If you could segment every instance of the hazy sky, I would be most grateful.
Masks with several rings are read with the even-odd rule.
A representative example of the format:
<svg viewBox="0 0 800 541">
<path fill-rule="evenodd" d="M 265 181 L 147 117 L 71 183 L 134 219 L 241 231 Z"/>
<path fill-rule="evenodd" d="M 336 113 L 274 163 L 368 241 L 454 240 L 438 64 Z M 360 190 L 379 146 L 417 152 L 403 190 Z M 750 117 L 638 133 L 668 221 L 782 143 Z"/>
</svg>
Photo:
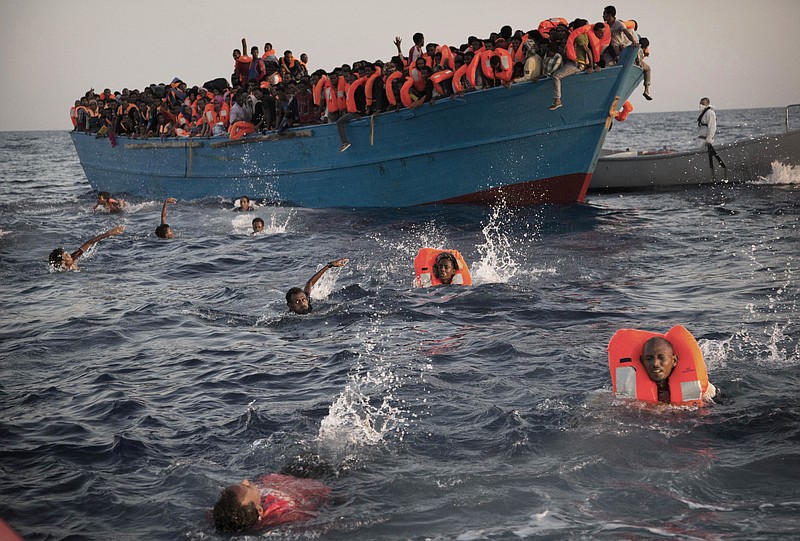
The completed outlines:
<svg viewBox="0 0 800 541">
<path fill-rule="evenodd" d="M 309 54 L 309 69 L 328 69 L 360 59 L 389 59 L 395 52 L 392 42 L 396 35 L 402 36 L 404 54 L 412 44 L 411 35 L 420 30 L 428 41 L 458 46 L 471 34 L 485 37 L 507 24 L 526 31 L 537 27 L 540 20 L 551 17 L 582 18 L 599 22 L 606 1 L 437 1 L 256 1 L 234 2 L 201 0 L 174 2 L 167 0 L 0 0 L 0 57 L 2 61 L 0 131 L 71 129 L 67 110 L 88 88 L 142 88 L 153 82 L 170 82 L 176 75 L 191 86 L 219 77 L 229 78 L 233 64 L 230 52 L 245 38 L 263 52 L 263 44 L 269 40 L 280 54 L 285 49 Z M 621 18 L 638 20 L 641 35 L 650 38 L 653 102 L 646 102 L 638 91 L 632 99 L 636 113 L 696 109 L 700 96 L 709 95 L 717 109 L 780 106 L 800 102 L 800 58 L 793 43 L 800 23 L 799 0 L 728 1 L 724 0 L 628 0 L 614 3 Z"/>
</svg>

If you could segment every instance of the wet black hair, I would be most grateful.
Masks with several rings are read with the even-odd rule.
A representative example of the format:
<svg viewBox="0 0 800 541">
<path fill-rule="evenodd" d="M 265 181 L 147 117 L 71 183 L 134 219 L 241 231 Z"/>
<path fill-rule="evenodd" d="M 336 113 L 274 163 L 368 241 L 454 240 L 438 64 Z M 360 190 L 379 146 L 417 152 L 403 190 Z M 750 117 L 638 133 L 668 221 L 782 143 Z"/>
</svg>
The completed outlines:
<svg viewBox="0 0 800 541">
<path fill-rule="evenodd" d="M 293 287 L 288 290 L 286 294 L 286 298 L 287 304 L 291 303 L 291 300 L 292 296 L 298 293 L 304 293 L 304 290 L 298 287 Z"/>
<path fill-rule="evenodd" d="M 418 32 L 413 35 L 412 40 L 414 42 L 415 46 L 417 42 L 422 40 L 423 42 L 424 40 L 424 35 L 421 33 Z"/>
<path fill-rule="evenodd" d="M 155 230 L 155 235 L 160 238 L 166 238 L 167 232 L 170 228 L 171 227 L 167 224 L 166 223 L 159 225 Z"/>
<path fill-rule="evenodd" d="M 650 44 L 649 40 L 647 37 L 644 37 L 640 38 L 639 43 L 641 48 L 644 49 L 648 48 Z"/>
<path fill-rule="evenodd" d="M 604 12 L 605 12 L 614 17 L 616 17 L 616 10 L 615 6 L 611 5 L 604 7 Z"/>
<path fill-rule="evenodd" d="M 450 260 L 454 268 L 457 272 L 459 269 L 459 265 L 457 260 L 453 254 L 447 251 L 443 251 L 438 254 L 436 258 L 433 266 L 433 270 L 434 276 L 438 279 L 440 279 L 438 268 L 439 261 L 446 259 Z"/>
<path fill-rule="evenodd" d="M 259 518 L 259 514 L 255 504 L 250 503 L 245 506 L 241 505 L 235 484 L 224 489 L 214 507 L 212 513 L 215 526 L 219 532 L 237 532 L 248 528 L 256 524 Z"/>
<path fill-rule="evenodd" d="M 66 251 L 62 248 L 57 248 L 52 251 L 49 255 L 49 264 L 55 267 L 60 267 L 63 263 L 63 256 Z"/>
</svg>

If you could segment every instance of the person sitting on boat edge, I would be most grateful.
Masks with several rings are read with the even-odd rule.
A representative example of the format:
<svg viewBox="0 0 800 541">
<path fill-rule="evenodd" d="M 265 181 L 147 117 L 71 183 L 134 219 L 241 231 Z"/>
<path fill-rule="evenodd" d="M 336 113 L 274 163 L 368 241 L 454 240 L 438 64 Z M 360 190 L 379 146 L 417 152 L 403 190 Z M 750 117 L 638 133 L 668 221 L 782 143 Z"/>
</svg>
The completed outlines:
<svg viewBox="0 0 800 541">
<path fill-rule="evenodd" d="M 162 207 L 161 218 L 161 223 L 155 230 L 155 235 L 160 238 L 168 239 L 172 239 L 174 236 L 174 232 L 170 226 L 166 223 L 167 211 L 167 204 L 176 204 L 177 200 L 174 198 L 167 198 L 164 202 Z"/>
<path fill-rule="evenodd" d="M 66 252 L 63 248 L 58 248 L 52 251 L 49 256 L 49 262 L 53 269 L 58 270 L 78 270 L 77 261 L 89 248 L 101 240 L 113 236 L 121 234 L 124 230 L 124 226 L 120 225 L 91 239 L 83 244 L 79 249 L 71 253 Z"/>
<path fill-rule="evenodd" d="M 263 219 L 259 217 L 257 217 L 252 220 L 252 226 L 253 230 L 251 234 L 255 235 L 263 232 L 265 227 L 265 223 Z"/>
<path fill-rule="evenodd" d="M 118 200 L 111 198 L 109 192 L 103 191 L 98 193 L 95 205 L 92 210 L 96 210 L 101 207 L 112 213 L 122 212 L 123 208 L 125 204 L 124 200 Z"/>
<path fill-rule="evenodd" d="M 215 528 L 221 532 L 237 532 L 249 529 L 261 529 L 282 524 L 308 520 L 316 516 L 318 507 L 327 502 L 331 489 L 317 480 L 276 473 L 263 476 L 254 482 L 247 480 L 227 487 L 223 490 L 213 508 L 212 515 Z"/>
<path fill-rule="evenodd" d="M 651 403 L 664 403 L 676 405 L 694 405 L 698 406 L 721 401 L 722 394 L 708 379 L 706 366 L 699 346 L 689 331 L 678 324 L 663 335 L 635 329 L 621 329 L 615 333 L 608 345 L 608 359 L 614 394 L 619 397 L 636 399 Z"/>
<path fill-rule="evenodd" d="M 601 68 L 597 64 L 599 59 L 595 59 L 591 48 L 589 33 L 593 33 L 595 39 L 602 39 L 605 33 L 604 23 L 597 23 L 590 29 L 587 21 L 583 19 L 577 19 L 570 25 L 573 29 L 570 35 L 574 49 L 574 59 L 570 55 L 569 40 L 566 54 L 569 58 L 552 76 L 554 92 L 554 102 L 548 109 L 555 110 L 562 106 L 561 95 L 561 79 L 583 71 L 590 73 Z"/>
<path fill-rule="evenodd" d="M 289 310 L 294 313 L 303 315 L 312 312 L 311 293 L 313 287 L 328 270 L 334 267 L 342 267 L 349 261 L 346 257 L 329 262 L 324 266 L 308 280 L 303 289 L 297 287 L 293 287 L 286 292 L 286 299 Z"/>
<path fill-rule="evenodd" d="M 346 113 L 340 116 L 336 122 L 341 145 L 339 151 L 343 152 L 351 146 L 346 134 L 346 125 L 352 120 L 360 118 L 365 114 L 366 108 L 366 97 L 365 86 L 368 79 L 374 72 L 374 65 L 365 62 L 359 71 L 353 70 L 358 76 L 350 85 L 346 92 Z"/>
</svg>

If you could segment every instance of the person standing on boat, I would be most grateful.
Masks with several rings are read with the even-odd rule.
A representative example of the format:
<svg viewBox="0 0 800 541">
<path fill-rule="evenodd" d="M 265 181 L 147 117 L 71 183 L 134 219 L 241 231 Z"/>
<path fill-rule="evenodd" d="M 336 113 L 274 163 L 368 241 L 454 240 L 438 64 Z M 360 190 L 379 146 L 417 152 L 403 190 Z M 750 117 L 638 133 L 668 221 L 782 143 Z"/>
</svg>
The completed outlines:
<svg viewBox="0 0 800 541">
<path fill-rule="evenodd" d="M 717 126 L 716 115 L 715 111 L 708 97 L 703 97 L 700 101 L 700 108 L 701 112 L 697 120 L 699 133 L 698 138 L 699 146 L 704 149 L 713 144 Z"/>
</svg>

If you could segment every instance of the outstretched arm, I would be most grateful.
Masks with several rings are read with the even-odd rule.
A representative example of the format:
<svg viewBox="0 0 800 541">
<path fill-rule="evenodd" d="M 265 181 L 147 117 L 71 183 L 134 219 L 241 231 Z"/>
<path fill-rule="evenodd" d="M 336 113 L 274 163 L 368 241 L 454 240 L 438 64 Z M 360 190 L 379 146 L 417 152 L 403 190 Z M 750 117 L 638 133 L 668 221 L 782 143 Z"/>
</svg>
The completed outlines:
<svg viewBox="0 0 800 541">
<path fill-rule="evenodd" d="M 80 253 L 87 251 L 91 246 L 104 239 L 109 237 L 121 234 L 124 230 L 124 226 L 120 225 L 85 242 L 79 249 Z"/>
<path fill-rule="evenodd" d="M 174 198 L 166 198 L 163 204 L 161 216 L 161 223 L 162 225 L 168 223 L 166 222 L 167 212 L 167 204 L 176 204 L 177 200 Z"/>
<path fill-rule="evenodd" d="M 242 40 L 242 55 L 246 56 L 249 55 L 249 51 L 247 48 L 246 38 L 243 37 Z"/>
<path fill-rule="evenodd" d="M 401 58 L 405 58 L 402 52 L 401 47 L 402 40 L 400 36 L 396 36 L 394 43 L 398 52 L 398 54 Z"/>
<path fill-rule="evenodd" d="M 341 267 L 345 265 L 350 259 L 344 258 L 340 258 L 342 259 L 335 260 L 328 263 L 321 269 L 310 278 L 304 287 L 304 291 L 307 296 L 310 296 L 311 291 L 313 287 L 319 280 L 330 268 L 335 267 Z"/>
</svg>

